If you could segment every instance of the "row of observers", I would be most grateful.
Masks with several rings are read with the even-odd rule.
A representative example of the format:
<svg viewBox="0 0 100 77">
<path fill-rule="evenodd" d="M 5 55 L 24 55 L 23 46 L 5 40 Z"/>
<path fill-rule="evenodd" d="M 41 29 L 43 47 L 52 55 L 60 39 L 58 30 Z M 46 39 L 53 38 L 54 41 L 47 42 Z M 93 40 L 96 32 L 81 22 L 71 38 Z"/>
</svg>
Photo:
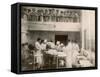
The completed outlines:
<svg viewBox="0 0 100 77">
<path fill-rule="evenodd" d="M 23 8 L 22 11 L 22 17 L 25 17 L 26 15 L 27 20 L 30 21 L 35 21 L 40 22 L 38 21 L 43 22 L 80 22 L 80 17 L 81 15 L 80 12 L 81 14 L 80 10 L 70 10 L 72 9 L 68 10 L 70 9 L 65 10 L 53 9 L 45 9 L 41 8 L 43 9 L 33 8 Z"/>
</svg>

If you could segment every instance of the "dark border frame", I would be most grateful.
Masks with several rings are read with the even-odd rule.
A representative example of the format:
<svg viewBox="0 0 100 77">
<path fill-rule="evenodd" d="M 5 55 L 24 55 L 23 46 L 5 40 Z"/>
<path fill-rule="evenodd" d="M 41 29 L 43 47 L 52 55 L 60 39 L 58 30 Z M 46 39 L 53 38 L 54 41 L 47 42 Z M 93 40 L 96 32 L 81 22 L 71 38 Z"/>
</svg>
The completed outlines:
<svg viewBox="0 0 100 77">
<path fill-rule="evenodd" d="M 58 5 L 45 4 L 41 4 L 33 3 L 35 4 L 31 3 L 14 3 L 16 4 L 12 4 L 12 11 L 11 11 L 12 13 L 11 18 L 11 22 L 12 26 L 15 26 L 10 28 L 12 28 L 11 31 L 12 29 L 11 33 L 11 37 L 13 41 L 12 40 L 11 46 L 12 50 L 11 48 L 11 71 L 18 74 L 35 73 L 49 72 L 53 72 L 66 71 L 82 70 L 84 70 L 97 69 L 98 67 L 98 54 L 97 56 L 98 52 L 97 54 L 98 48 L 98 38 L 97 40 L 98 36 L 98 26 L 97 22 L 98 24 L 98 18 L 97 20 L 98 14 L 98 8 L 96 7 L 88 7 L 78 6 L 74 6 Z M 41 7 L 46 7 L 51 8 L 49 7 L 54 8 L 62 8 L 73 9 L 88 10 L 94 10 L 95 12 L 95 67 L 88 67 L 72 68 L 64 68 L 56 69 L 36 70 L 31 70 L 21 71 L 21 8 L 22 6 L 26 6 Z M 15 33 L 14 31 L 15 29 Z M 14 44 L 15 43 L 17 44 Z"/>
</svg>

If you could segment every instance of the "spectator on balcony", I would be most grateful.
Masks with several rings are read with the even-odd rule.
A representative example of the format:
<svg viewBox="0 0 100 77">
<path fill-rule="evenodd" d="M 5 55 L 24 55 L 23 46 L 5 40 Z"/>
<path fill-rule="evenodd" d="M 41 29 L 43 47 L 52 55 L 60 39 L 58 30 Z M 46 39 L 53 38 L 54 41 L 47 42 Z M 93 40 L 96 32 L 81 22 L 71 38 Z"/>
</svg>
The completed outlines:
<svg viewBox="0 0 100 77">
<path fill-rule="evenodd" d="M 43 9 L 38 9 L 37 12 L 38 18 L 37 19 L 39 20 L 36 20 L 40 22 L 41 21 L 42 23 L 43 19 Z"/>
<path fill-rule="evenodd" d="M 43 11 L 45 10 L 41 9 L 40 10 L 40 21 L 43 22 Z"/>
<path fill-rule="evenodd" d="M 59 22 L 60 20 L 59 14 L 59 10 L 56 10 L 56 22 Z"/>
<path fill-rule="evenodd" d="M 32 21 L 36 21 L 36 15 L 35 8 L 33 8 L 32 11 L 31 15 L 32 19 Z"/>
<path fill-rule="evenodd" d="M 64 21 L 67 22 L 69 21 L 69 11 L 67 11 L 69 10 L 65 11 L 64 16 L 65 14 L 64 18 Z"/>
<path fill-rule="evenodd" d="M 49 12 L 48 9 L 45 9 L 44 13 L 43 14 L 43 18 L 45 22 L 49 21 L 49 15 L 48 17 Z"/>
<path fill-rule="evenodd" d="M 79 22 L 79 18 L 77 17 L 79 17 L 77 12 L 75 12 L 74 15 L 73 19 L 74 21 L 72 22 Z"/>
<path fill-rule="evenodd" d="M 51 21 L 54 22 L 56 21 L 56 18 L 55 9 L 52 9 L 52 10 L 51 14 L 52 12 L 51 17 Z"/>
<path fill-rule="evenodd" d="M 49 9 L 49 20 L 51 23 L 52 19 L 52 9 Z"/>
<path fill-rule="evenodd" d="M 27 14 L 28 18 L 27 18 L 29 21 L 32 20 L 32 15 L 31 17 L 32 10 L 31 9 L 27 9 Z"/>
<path fill-rule="evenodd" d="M 26 14 L 27 10 L 26 8 L 22 8 L 21 14 L 21 18 L 24 18 L 22 19 L 27 20 L 27 12 Z"/>
<path fill-rule="evenodd" d="M 69 22 L 73 22 L 73 18 L 72 17 L 73 13 L 70 9 L 69 16 Z"/>
<path fill-rule="evenodd" d="M 60 11 L 60 22 L 63 22 L 64 20 L 64 12 L 62 11 Z"/>
</svg>

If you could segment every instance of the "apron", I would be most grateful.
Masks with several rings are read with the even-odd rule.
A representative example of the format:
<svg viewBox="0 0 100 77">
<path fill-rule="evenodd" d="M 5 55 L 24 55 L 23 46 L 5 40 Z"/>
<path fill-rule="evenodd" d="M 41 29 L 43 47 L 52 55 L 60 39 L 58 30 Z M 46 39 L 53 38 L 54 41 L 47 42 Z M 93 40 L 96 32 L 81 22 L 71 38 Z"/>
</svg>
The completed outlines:
<svg viewBox="0 0 100 77">
<path fill-rule="evenodd" d="M 43 61 L 43 55 L 40 50 L 37 50 L 35 54 L 36 62 L 37 63 L 41 65 L 42 65 Z"/>
</svg>

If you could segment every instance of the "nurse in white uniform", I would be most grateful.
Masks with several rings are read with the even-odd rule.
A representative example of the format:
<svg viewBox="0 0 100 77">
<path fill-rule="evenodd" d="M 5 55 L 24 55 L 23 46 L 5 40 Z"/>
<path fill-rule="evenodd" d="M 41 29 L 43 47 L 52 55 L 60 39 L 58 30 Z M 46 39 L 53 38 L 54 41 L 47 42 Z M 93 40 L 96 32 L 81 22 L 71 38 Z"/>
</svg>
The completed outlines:
<svg viewBox="0 0 100 77">
<path fill-rule="evenodd" d="M 35 43 L 36 53 L 35 52 L 36 63 L 39 65 L 37 65 L 39 69 L 42 65 L 43 63 L 43 55 L 41 51 L 41 43 L 40 45 L 41 39 L 39 37 Z"/>
<path fill-rule="evenodd" d="M 72 59 L 73 65 L 75 65 L 76 67 L 77 63 L 77 57 L 79 54 L 79 44 L 78 46 L 77 42 L 73 42 L 72 47 Z"/>
<path fill-rule="evenodd" d="M 66 67 L 68 68 L 72 68 L 72 43 L 73 42 L 69 41 L 67 46 L 66 47 L 65 52 L 66 50 L 66 56 L 67 54 L 66 59 Z"/>
</svg>

